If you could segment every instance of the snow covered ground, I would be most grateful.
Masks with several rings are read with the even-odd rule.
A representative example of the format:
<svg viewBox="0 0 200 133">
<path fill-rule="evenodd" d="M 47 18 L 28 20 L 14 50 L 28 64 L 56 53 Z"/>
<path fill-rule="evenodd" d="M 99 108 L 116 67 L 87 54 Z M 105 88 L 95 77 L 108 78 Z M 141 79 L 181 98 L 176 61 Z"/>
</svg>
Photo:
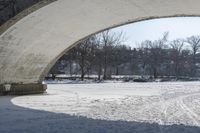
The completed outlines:
<svg viewBox="0 0 200 133">
<path fill-rule="evenodd" d="M 15 132 L 23 133 L 36 132 L 47 133 L 56 132 L 61 133 L 65 132 L 70 133 L 144 133 L 200 133 L 200 82 L 164 82 L 162 83 L 113 83 L 67 84 L 49 84 L 48 87 L 47 94 L 41 95 L 35 95 L 12 97 L 0 97 L 0 133 Z"/>
</svg>

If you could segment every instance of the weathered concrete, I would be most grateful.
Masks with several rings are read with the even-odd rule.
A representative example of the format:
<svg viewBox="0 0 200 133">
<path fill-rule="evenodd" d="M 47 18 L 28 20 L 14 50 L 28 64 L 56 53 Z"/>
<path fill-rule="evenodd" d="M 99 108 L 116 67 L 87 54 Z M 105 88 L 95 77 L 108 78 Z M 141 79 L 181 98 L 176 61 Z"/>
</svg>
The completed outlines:
<svg viewBox="0 0 200 133">
<path fill-rule="evenodd" d="M 35 11 L 57 0 L 43 0 L 26 9 L 21 12 L 9 20 L 4 24 L 0 26 L 0 35 L 13 25 L 21 19 Z"/>
<path fill-rule="evenodd" d="M 90 35 L 109 28 L 133 22 L 154 18 L 180 16 L 200 16 L 200 0 L 122 0 L 58 0 L 34 12 L 20 20 L 0 36 L 0 84 L 11 83 L 29 84 L 32 83 L 41 83 L 44 77 L 55 62 L 63 53 L 82 39 Z"/>
<path fill-rule="evenodd" d="M 45 84 L 12 84 L 9 91 L 7 90 L 6 89 L 5 85 L 0 85 L 0 95 L 20 95 L 33 94 L 44 93 L 46 91 L 47 87 L 47 85 Z"/>
</svg>

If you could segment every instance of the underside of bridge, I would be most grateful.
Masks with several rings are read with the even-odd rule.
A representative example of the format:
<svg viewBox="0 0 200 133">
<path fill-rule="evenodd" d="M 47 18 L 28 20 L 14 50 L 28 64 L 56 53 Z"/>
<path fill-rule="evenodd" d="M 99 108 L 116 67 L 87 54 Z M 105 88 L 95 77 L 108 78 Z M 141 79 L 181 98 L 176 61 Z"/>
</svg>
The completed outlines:
<svg viewBox="0 0 200 133">
<path fill-rule="evenodd" d="M 149 19 L 166 17 L 189 16 L 200 16 L 200 0 L 121 0 L 57 0 L 35 11 L 24 17 L 10 27 L 0 35 L 0 94 L 2 94 L 6 89 L 8 94 L 22 94 L 39 93 L 45 91 L 45 85 L 41 85 L 45 76 L 56 61 L 65 52 L 75 45 L 80 41 L 88 36 L 110 28 L 130 23 Z"/>
</svg>

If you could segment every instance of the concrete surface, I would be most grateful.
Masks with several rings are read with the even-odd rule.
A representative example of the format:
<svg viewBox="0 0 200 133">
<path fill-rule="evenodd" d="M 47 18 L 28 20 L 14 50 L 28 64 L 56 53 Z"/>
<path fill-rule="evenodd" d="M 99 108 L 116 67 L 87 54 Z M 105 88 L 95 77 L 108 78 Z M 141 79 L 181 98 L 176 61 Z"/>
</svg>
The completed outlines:
<svg viewBox="0 0 200 133">
<path fill-rule="evenodd" d="M 20 95 L 35 94 L 44 93 L 46 91 L 47 87 L 47 85 L 46 84 L 42 84 L 38 83 L 39 84 L 14 84 L 10 85 L 10 86 L 7 91 L 7 89 L 6 89 L 5 85 L 0 85 L 0 96 L 3 95 Z"/>
<path fill-rule="evenodd" d="M 3 11 L 2 13 L 5 13 L 6 11 L 7 15 L 6 17 L 8 17 L 3 20 L 5 20 L 9 19 L 8 22 L 7 20 L 5 24 L 3 21 L 4 24 L 0 26 L 0 35 L 17 22 L 26 16 L 39 9 L 51 3 L 52 2 L 57 1 L 55 0 L 43 0 L 39 2 L 35 4 L 34 4 L 26 9 L 25 9 L 17 14 L 17 15 L 12 18 L 10 18 L 8 14 L 9 14 L 10 11 L 8 10 Z M 28 7 L 28 2 L 32 2 L 31 1 L 27 1 L 25 0 L 27 5 Z M 23 3 L 23 0 L 22 1 L 18 1 L 19 3 Z M 26 7 L 27 6 L 23 7 L 26 8 Z"/>
<path fill-rule="evenodd" d="M 127 0 L 58 0 L 46 6 L 41 8 L 25 17 L 12 26 L 0 36 L 0 84 L 11 83 L 24 84 L 41 83 L 44 77 L 55 62 L 62 54 L 68 50 L 78 42 L 88 36 L 106 29 L 129 23 L 148 19 L 164 17 L 183 16 L 196 16 L 200 15 L 200 0 Z"/>
</svg>

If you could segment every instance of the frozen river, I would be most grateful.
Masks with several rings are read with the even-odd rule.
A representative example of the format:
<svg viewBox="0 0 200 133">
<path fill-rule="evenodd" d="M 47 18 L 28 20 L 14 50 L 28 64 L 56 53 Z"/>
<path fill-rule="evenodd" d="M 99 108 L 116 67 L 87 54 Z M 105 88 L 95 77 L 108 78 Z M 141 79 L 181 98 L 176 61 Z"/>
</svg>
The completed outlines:
<svg viewBox="0 0 200 133">
<path fill-rule="evenodd" d="M 0 97 L 0 133 L 70 133 L 200 133 L 200 82 L 167 82 L 163 83 L 101 83 L 79 84 L 54 84 L 48 85 L 47 94 L 41 95 L 33 95 L 13 97 Z"/>
</svg>

